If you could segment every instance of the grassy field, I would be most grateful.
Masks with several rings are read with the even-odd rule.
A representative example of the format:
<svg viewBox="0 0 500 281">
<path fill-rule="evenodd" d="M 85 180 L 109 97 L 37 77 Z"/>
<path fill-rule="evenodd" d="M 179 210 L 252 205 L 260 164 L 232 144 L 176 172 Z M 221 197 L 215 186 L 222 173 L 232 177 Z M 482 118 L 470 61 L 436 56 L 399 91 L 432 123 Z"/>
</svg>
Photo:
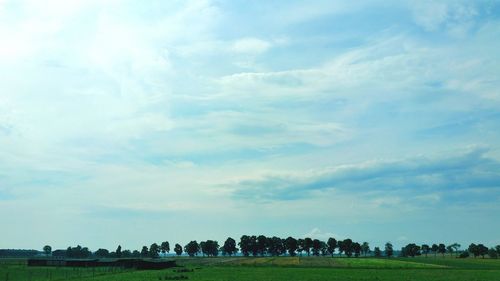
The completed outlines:
<svg viewBox="0 0 500 281">
<path fill-rule="evenodd" d="M 49 281 L 64 280 L 129 281 L 178 280 L 211 281 L 261 280 L 268 281 L 315 280 L 319 281 L 326 280 L 384 280 L 442 281 L 450 280 L 467 281 L 500 280 L 500 260 L 486 259 L 478 259 L 430 258 L 395 259 L 353 258 L 279 257 L 268 257 L 250 258 L 235 257 L 231 258 L 178 258 L 178 264 L 184 266 L 179 268 L 156 271 L 119 271 L 108 268 L 88 269 L 28 267 L 22 264 L 0 263 L 0 281 Z M 178 272 L 183 270 L 187 272 Z"/>
</svg>

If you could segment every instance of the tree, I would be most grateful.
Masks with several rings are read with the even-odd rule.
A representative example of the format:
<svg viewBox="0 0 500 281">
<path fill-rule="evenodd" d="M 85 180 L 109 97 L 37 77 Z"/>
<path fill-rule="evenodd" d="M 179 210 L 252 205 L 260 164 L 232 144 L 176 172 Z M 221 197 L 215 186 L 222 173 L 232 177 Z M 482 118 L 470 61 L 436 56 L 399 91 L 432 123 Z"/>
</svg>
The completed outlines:
<svg viewBox="0 0 500 281">
<path fill-rule="evenodd" d="M 438 251 L 439 248 L 437 244 L 433 244 L 431 247 L 431 248 L 432 253 L 433 251 L 435 258 Z"/>
<path fill-rule="evenodd" d="M 217 241 L 209 240 L 205 241 L 200 242 L 200 247 L 203 255 L 212 256 L 218 256 L 218 254 L 219 246 Z"/>
<path fill-rule="evenodd" d="M 334 238 L 332 237 L 328 239 L 327 243 L 327 247 L 328 253 L 330 253 L 332 257 L 333 257 L 335 250 L 337 247 L 337 240 Z"/>
<path fill-rule="evenodd" d="M 228 237 L 225 242 L 222 248 L 222 251 L 224 255 L 226 254 L 230 256 L 235 255 L 238 250 L 236 247 L 236 242 L 233 238 L 229 237 Z"/>
<path fill-rule="evenodd" d="M 168 241 L 165 241 L 161 243 L 160 248 L 161 253 L 164 255 L 167 253 L 169 253 L 170 249 L 170 245 Z"/>
<path fill-rule="evenodd" d="M 326 256 L 328 253 L 328 249 L 327 245 L 324 241 L 320 241 L 320 248 L 321 254 L 322 256 Z"/>
<path fill-rule="evenodd" d="M 468 252 L 473 254 L 475 259 L 478 255 L 479 257 L 479 253 L 477 245 L 473 243 L 471 243 L 468 248 Z"/>
<path fill-rule="evenodd" d="M 319 256 L 321 249 L 321 241 L 317 239 L 314 239 L 312 245 L 312 252 L 314 256 Z"/>
<path fill-rule="evenodd" d="M 303 250 L 308 254 L 306 255 L 310 256 L 311 249 L 313 245 L 313 240 L 310 238 L 306 238 L 304 239 Z"/>
<path fill-rule="evenodd" d="M 174 251 L 176 254 L 176 255 L 180 256 L 182 254 L 183 250 L 181 245 L 177 243 L 176 245 L 175 243 Z"/>
<path fill-rule="evenodd" d="M 498 254 L 495 248 L 490 248 L 488 251 L 488 256 L 491 258 L 496 258 L 494 259 L 498 258 Z"/>
<path fill-rule="evenodd" d="M 500 245 L 496 245 L 498 246 L 495 246 L 495 250 L 496 250 L 498 255 L 500 256 Z"/>
<path fill-rule="evenodd" d="M 370 254 L 370 250 L 369 243 L 367 242 L 363 242 L 361 246 L 361 250 L 365 257 L 366 257 L 369 252 Z"/>
<path fill-rule="evenodd" d="M 267 238 L 267 251 L 270 255 L 275 256 L 279 256 L 285 253 L 285 249 L 284 242 L 281 238 L 274 236 L 273 237 Z"/>
<path fill-rule="evenodd" d="M 201 251 L 203 256 L 205 256 L 205 255 L 207 252 L 206 242 L 204 241 L 202 241 L 199 243 Z"/>
<path fill-rule="evenodd" d="M 268 239 L 267 237 L 263 235 L 259 235 L 256 239 L 256 246 L 257 254 L 261 256 L 263 256 L 266 254 L 268 246 Z"/>
<path fill-rule="evenodd" d="M 300 255 L 301 257 L 302 255 L 303 250 L 304 252 L 304 239 L 299 238 L 297 241 L 297 251 Z"/>
<path fill-rule="evenodd" d="M 390 258 L 391 257 L 392 257 L 394 252 L 393 251 L 393 246 L 391 242 L 387 242 L 385 245 L 385 255 Z"/>
<path fill-rule="evenodd" d="M 128 258 L 132 257 L 132 252 L 129 250 L 126 250 L 122 251 L 122 257 L 124 258 Z"/>
<path fill-rule="evenodd" d="M 454 253 L 455 251 L 455 256 L 457 255 L 459 250 L 461 247 L 461 245 L 457 243 L 452 243 L 454 244 L 450 245 L 453 250 Z"/>
<path fill-rule="evenodd" d="M 361 245 L 357 242 L 354 242 L 352 245 L 352 250 L 354 253 L 355 257 L 359 257 L 360 253 L 361 253 L 362 249 Z"/>
<path fill-rule="evenodd" d="M 116 258 L 121 258 L 122 256 L 122 249 L 121 245 L 118 245 L 117 250 L 116 248 L 115 254 Z"/>
<path fill-rule="evenodd" d="M 430 248 L 429 245 L 425 244 L 424 243 L 421 247 L 422 253 L 424 253 L 427 258 L 427 254 L 430 252 Z"/>
<path fill-rule="evenodd" d="M 444 256 L 444 255 L 446 252 L 446 247 L 445 245 L 441 243 L 441 244 L 438 245 L 438 252 L 442 254 L 443 258 Z"/>
<path fill-rule="evenodd" d="M 477 246 L 478 250 L 478 254 L 482 256 L 483 260 L 485 256 L 488 252 L 488 248 L 482 244 L 478 244 Z"/>
<path fill-rule="evenodd" d="M 52 253 L 52 247 L 48 245 L 47 245 L 43 247 L 43 251 L 47 257 L 48 256 Z"/>
<path fill-rule="evenodd" d="M 244 235 L 240 238 L 240 242 L 238 244 L 240 247 L 241 251 L 244 256 L 249 256 L 250 250 L 251 252 L 250 245 L 250 237 L 246 235 Z"/>
<path fill-rule="evenodd" d="M 289 237 L 285 239 L 285 247 L 288 252 L 290 256 L 296 256 L 296 252 L 298 247 L 298 242 L 295 238 L 291 237 Z"/>
<path fill-rule="evenodd" d="M 420 255 L 420 247 L 413 243 L 410 243 L 403 248 L 404 256 L 408 256 L 415 257 L 416 255 Z"/>
<path fill-rule="evenodd" d="M 353 248 L 353 242 L 351 239 L 347 238 L 348 239 L 345 239 L 340 243 L 339 248 L 342 251 L 340 252 L 344 252 L 348 257 L 350 257 L 352 256 Z"/>
<path fill-rule="evenodd" d="M 381 257 L 381 251 L 379 247 L 375 247 L 374 250 L 374 256 L 377 257 Z"/>
<path fill-rule="evenodd" d="M 143 257 L 148 257 L 149 255 L 149 251 L 147 246 L 143 246 L 140 254 L 142 258 Z"/>
<path fill-rule="evenodd" d="M 98 249 L 95 253 L 95 256 L 99 258 L 105 258 L 109 256 L 109 251 L 107 249 L 103 249 L 102 248 Z"/>
<path fill-rule="evenodd" d="M 160 249 L 159 245 L 157 243 L 153 243 L 152 245 L 151 243 L 149 250 L 149 254 L 151 258 L 157 258 L 159 257 Z"/>
<path fill-rule="evenodd" d="M 196 255 L 200 252 L 200 246 L 195 239 L 194 241 L 190 241 L 184 248 L 184 252 L 185 252 L 191 257 L 195 256 Z"/>
</svg>

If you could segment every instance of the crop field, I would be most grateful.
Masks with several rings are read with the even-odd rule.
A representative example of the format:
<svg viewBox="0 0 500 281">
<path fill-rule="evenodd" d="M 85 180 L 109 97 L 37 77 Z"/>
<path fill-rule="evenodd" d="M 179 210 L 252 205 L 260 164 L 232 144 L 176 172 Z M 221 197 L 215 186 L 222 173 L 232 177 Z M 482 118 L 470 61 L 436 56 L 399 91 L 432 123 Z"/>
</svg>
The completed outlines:
<svg viewBox="0 0 500 281">
<path fill-rule="evenodd" d="M 500 259 L 464 259 L 424 257 L 397 259 L 356 258 L 298 257 L 227 257 L 225 258 L 180 258 L 176 260 L 180 266 L 172 269 L 141 271 L 125 271 L 109 268 L 68 268 L 46 267 L 28 267 L 21 263 L 0 263 L 0 281 L 49 281 L 64 280 L 129 281 L 178 280 L 210 281 L 261 280 L 268 281 L 315 280 L 320 281 L 325 280 L 367 280 L 447 281 L 480 281 L 487 280 L 500 281 Z"/>
</svg>

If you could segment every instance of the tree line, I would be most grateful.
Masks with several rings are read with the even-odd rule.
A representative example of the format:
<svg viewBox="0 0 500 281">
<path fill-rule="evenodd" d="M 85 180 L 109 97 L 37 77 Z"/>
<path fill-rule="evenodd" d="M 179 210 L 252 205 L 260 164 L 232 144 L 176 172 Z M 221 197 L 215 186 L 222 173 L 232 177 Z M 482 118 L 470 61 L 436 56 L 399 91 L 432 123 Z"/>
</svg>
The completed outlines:
<svg viewBox="0 0 500 281">
<path fill-rule="evenodd" d="M 276 236 L 268 237 L 261 235 L 243 235 L 238 242 L 229 236 L 221 246 L 216 240 L 209 240 L 198 242 L 194 240 L 183 246 L 177 243 L 173 248 L 174 253 L 179 256 L 184 253 L 192 257 L 201 255 L 209 257 L 214 256 L 232 256 L 240 253 L 244 256 L 295 256 L 299 255 L 316 256 L 324 256 L 343 255 L 347 257 L 373 256 L 378 257 L 393 257 L 395 252 L 392 243 L 387 242 L 382 249 L 378 247 L 371 248 L 368 242 L 356 242 L 349 238 L 342 240 L 338 240 L 332 237 L 325 241 L 309 238 L 298 238 L 288 237 L 284 239 Z M 52 248 L 48 245 L 43 248 L 45 254 L 54 256 L 70 258 L 87 258 L 91 257 L 104 258 L 158 258 L 162 255 L 170 254 L 170 244 L 167 240 L 160 243 L 154 243 L 149 246 L 143 246 L 141 250 L 123 250 L 120 245 L 112 252 L 102 248 L 92 253 L 87 247 L 78 246 L 52 252 Z M 492 258 L 497 258 L 500 254 L 500 245 L 490 249 L 482 244 L 471 244 L 464 251 L 460 251 L 461 245 L 456 243 L 447 246 L 443 243 L 428 245 L 429 244 L 418 245 L 413 242 L 401 248 L 398 256 L 405 257 L 412 257 L 431 254 L 435 256 L 449 254 L 464 258 L 471 255 L 475 257 L 487 255 Z"/>
</svg>

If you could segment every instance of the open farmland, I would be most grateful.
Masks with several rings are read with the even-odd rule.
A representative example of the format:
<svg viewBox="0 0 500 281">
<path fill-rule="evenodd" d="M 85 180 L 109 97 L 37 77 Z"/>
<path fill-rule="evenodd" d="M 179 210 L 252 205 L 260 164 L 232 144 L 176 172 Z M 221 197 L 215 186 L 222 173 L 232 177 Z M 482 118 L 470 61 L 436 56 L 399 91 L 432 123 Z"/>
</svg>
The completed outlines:
<svg viewBox="0 0 500 281">
<path fill-rule="evenodd" d="M 21 263 L 2 263 L 0 267 L 0 280 L 10 281 L 25 280 L 88 280 L 113 281 L 184 280 L 214 281 L 251 280 L 287 281 L 294 280 L 353 280 L 411 280 L 415 281 L 450 280 L 467 281 L 500 280 L 500 259 L 485 259 L 423 258 L 389 259 L 364 258 L 352 259 L 343 258 L 313 257 L 254 257 L 247 258 L 239 257 L 223 258 L 182 258 L 176 259 L 179 267 L 173 269 L 140 271 L 123 271 L 106 268 L 88 268 L 84 269 L 68 268 L 28 267 Z"/>
</svg>

